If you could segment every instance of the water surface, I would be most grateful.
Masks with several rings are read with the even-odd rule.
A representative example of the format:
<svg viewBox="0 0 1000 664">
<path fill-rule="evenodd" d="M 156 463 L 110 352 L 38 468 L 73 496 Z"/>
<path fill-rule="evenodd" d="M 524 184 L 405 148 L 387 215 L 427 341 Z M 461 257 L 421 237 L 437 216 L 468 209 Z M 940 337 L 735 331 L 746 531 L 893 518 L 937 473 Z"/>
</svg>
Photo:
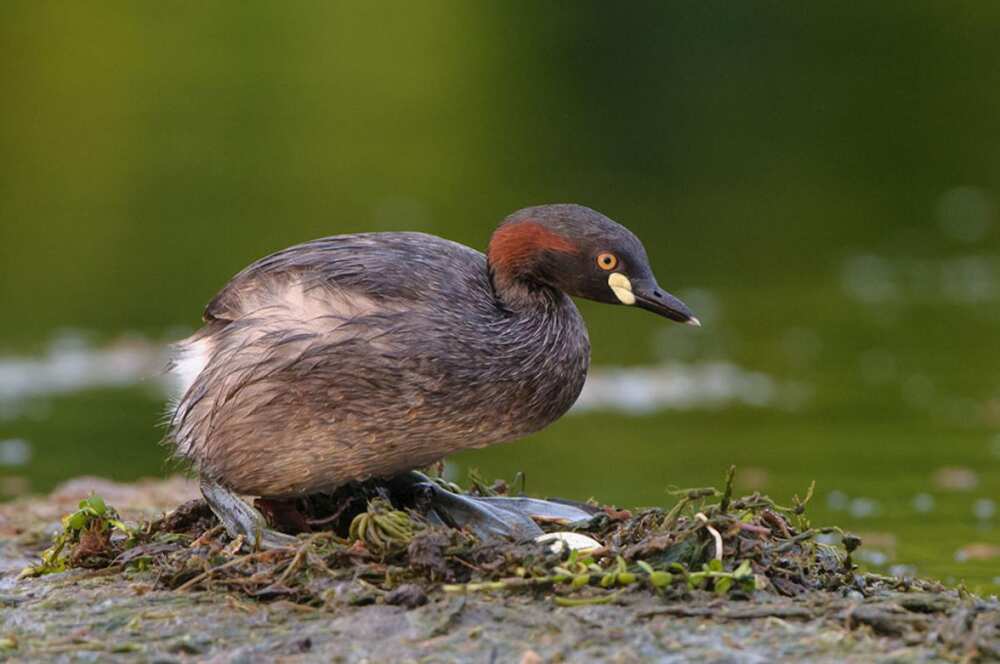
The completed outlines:
<svg viewBox="0 0 1000 664">
<path fill-rule="evenodd" d="M 0 10 L 0 489 L 6 496 L 47 489 L 65 478 L 87 472 L 123 479 L 171 471 L 158 444 L 164 397 L 157 373 L 161 344 L 190 332 L 213 292 L 248 261 L 295 242 L 339 232 L 408 229 L 435 233 L 482 248 L 500 217 L 527 204 L 570 201 L 588 204 L 625 223 L 645 240 L 662 285 L 690 302 L 706 326 L 690 330 L 636 311 L 583 303 L 600 374 L 577 411 L 529 441 L 458 455 L 455 473 L 477 465 L 487 477 L 525 471 L 531 492 L 581 498 L 593 495 L 625 505 L 664 504 L 666 487 L 718 483 L 730 464 L 739 465 L 741 486 L 788 500 L 816 480 L 815 522 L 841 524 L 866 534 L 873 563 L 996 589 L 1000 482 L 1000 230 L 998 226 L 1000 105 L 1000 6 L 992 2 L 876 4 L 871 6 L 686 3 L 611 8 L 604 3 L 455 3 L 331 3 L 293 12 L 272 3 L 197 6 L 110 2 L 97 7 L 9 1 Z"/>
</svg>

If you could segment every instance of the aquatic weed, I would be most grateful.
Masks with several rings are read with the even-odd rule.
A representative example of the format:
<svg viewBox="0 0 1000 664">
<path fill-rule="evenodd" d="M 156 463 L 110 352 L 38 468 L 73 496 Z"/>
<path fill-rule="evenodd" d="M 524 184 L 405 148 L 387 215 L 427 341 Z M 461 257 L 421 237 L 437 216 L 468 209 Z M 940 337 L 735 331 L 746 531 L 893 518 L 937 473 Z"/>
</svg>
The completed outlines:
<svg viewBox="0 0 1000 664">
<path fill-rule="evenodd" d="M 572 530 L 595 540 L 602 546 L 593 551 L 556 551 L 536 542 L 481 541 L 468 532 L 429 524 L 387 492 L 370 486 L 342 490 L 339 496 L 302 502 L 310 523 L 325 524 L 320 531 L 299 535 L 299 545 L 257 553 L 242 539 L 230 540 L 201 502 L 186 505 L 155 523 L 129 529 L 99 498 L 83 502 L 78 511 L 66 516 L 64 532 L 44 556 L 39 570 L 55 571 L 83 564 L 83 559 L 62 553 L 89 529 L 127 533 L 126 539 L 90 565 L 119 565 L 132 573 L 149 575 L 160 588 L 188 591 L 198 589 L 232 591 L 261 600 L 280 599 L 319 606 L 332 600 L 332 583 L 355 583 L 350 602 L 382 601 L 385 594 L 404 584 L 451 593 L 510 591 L 543 592 L 559 605 L 616 601 L 633 592 L 650 592 L 670 598 L 703 591 L 729 597 L 745 597 L 760 591 L 790 596 L 811 590 L 856 587 L 858 575 L 849 555 L 861 542 L 837 528 L 813 528 L 804 515 L 814 487 L 786 507 L 759 493 L 735 498 L 733 492 L 733 469 L 729 469 L 722 490 L 711 487 L 671 490 L 678 500 L 670 509 L 651 508 L 637 513 L 601 505 L 592 518 L 578 523 L 539 522 L 546 533 Z M 488 483 L 476 474 L 470 494 L 505 495 L 505 482 Z M 816 534 L 841 533 L 843 549 L 816 542 Z"/>
<path fill-rule="evenodd" d="M 98 567 L 103 565 L 113 551 L 111 534 L 116 531 L 124 535 L 126 541 L 122 544 L 122 548 L 136 539 L 137 530 L 126 525 L 113 508 L 108 507 L 101 496 L 92 493 L 89 497 L 80 501 L 77 510 L 64 516 L 61 521 L 63 530 L 55 536 L 53 544 L 41 554 L 41 562 L 37 565 L 30 566 L 21 571 L 19 577 L 29 577 L 61 572 L 71 567 Z"/>
</svg>

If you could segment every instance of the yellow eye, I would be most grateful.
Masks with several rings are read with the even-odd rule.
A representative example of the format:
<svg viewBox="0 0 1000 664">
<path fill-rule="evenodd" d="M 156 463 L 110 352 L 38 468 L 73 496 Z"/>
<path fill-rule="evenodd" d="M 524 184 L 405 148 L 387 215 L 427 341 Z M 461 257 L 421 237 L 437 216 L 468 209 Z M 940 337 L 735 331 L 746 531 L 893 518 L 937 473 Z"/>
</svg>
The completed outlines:
<svg viewBox="0 0 1000 664">
<path fill-rule="evenodd" d="M 605 252 L 598 255 L 597 259 L 597 263 L 600 268 L 607 271 L 615 269 L 618 265 L 618 257 L 611 253 Z"/>
</svg>

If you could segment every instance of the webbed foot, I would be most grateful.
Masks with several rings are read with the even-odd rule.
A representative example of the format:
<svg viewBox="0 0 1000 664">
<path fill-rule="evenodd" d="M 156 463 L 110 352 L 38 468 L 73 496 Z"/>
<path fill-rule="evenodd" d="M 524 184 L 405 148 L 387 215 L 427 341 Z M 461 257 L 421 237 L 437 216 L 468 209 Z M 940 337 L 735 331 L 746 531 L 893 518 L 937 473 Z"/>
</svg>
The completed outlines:
<svg viewBox="0 0 1000 664">
<path fill-rule="evenodd" d="M 589 520 L 596 511 L 584 504 L 520 497 L 493 496 L 475 497 L 454 493 L 420 472 L 412 471 L 389 480 L 385 485 L 389 490 L 392 501 L 411 506 L 431 523 L 465 529 L 482 539 L 502 538 L 523 541 L 534 539 L 544 534 L 534 519 L 556 521 L 575 522 Z M 235 538 L 241 535 L 256 548 L 263 549 L 281 548 L 295 545 L 298 541 L 295 537 L 272 529 L 262 513 L 231 491 L 216 483 L 203 480 L 200 489 L 210 507 L 230 535 Z"/>
<path fill-rule="evenodd" d="M 295 537 L 270 529 L 263 515 L 236 494 L 216 483 L 203 481 L 201 485 L 201 492 L 212 511 L 232 537 L 243 536 L 245 540 L 257 549 L 270 549 L 287 547 L 298 543 Z"/>
<path fill-rule="evenodd" d="M 481 538 L 508 538 L 520 541 L 534 539 L 544 533 L 534 519 L 558 520 L 572 522 L 589 520 L 595 513 L 585 505 L 521 497 L 475 497 L 458 494 L 448 490 L 422 473 L 413 471 L 392 479 L 389 484 L 394 493 L 400 491 L 421 495 L 425 515 L 430 521 L 466 529 Z"/>
</svg>

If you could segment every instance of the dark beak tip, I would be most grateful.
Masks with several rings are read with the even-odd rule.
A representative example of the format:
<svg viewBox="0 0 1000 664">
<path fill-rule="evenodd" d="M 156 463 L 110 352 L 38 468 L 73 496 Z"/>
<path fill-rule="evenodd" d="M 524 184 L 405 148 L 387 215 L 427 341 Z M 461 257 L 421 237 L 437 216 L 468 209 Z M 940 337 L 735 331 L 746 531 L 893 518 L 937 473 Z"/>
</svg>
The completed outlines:
<svg viewBox="0 0 1000 664">
<path fill-rule="evenodd" d="M 701 322 L 689 309 L 686 304 L 674 296 L 661 290 L 654 282 L 653 284 L 643 284 L 644 287 L 637 288 L 636 293 L 639 306 L 676 322 L 701 328 Z"/>
</svg>

